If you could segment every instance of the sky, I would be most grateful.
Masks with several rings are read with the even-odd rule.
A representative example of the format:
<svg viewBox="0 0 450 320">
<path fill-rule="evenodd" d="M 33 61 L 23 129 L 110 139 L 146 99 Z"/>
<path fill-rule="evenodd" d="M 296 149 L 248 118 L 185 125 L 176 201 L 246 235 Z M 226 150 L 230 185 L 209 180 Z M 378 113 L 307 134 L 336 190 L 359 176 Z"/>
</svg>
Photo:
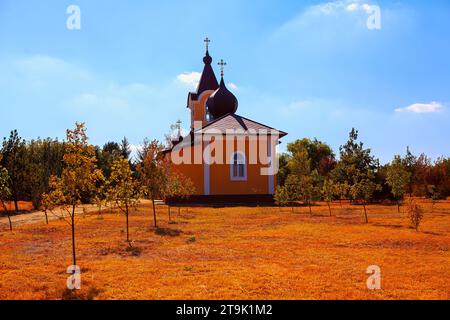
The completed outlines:
<svg viewBox="0 0 450 320">
<path fill-rule="evenodd" d="M 285 150 L 286 144 L 300 138 L 317 138 L 331 145 L 337 154 L 352 127 L 358 128 L 361 139 L 383 163 L 390 161 L 396 154 L 404 154 L 408 145 L 415 154 L 425 153 L 433 158 L 450 154 L 450 2 L 410 0 L 373 1 L 343 0 L 336 1 L 264 0 L 253 1 L 231 0 L 214 3 L 210 1 L 186 1 L 42 0 L 38 3 L 22 0 L 0 0 L 0 137 L 7 136 L 15 128 L 24 139 L 43 137 L 64 138 L 66 128 L 73 128 L 76 121 L 86 123 L 91 143 L 101 145 L 109 141 L 120 141 L 125 135 L 134 146 L 138 146 L 145 137 L 163 140 L 171 124 L 180 119 L 187 130 L 190 123 L 186 101 L 188 92 L 193 91 L 203 66 L 205 35 L 211 39 L 210 50 L 216 75 L 220 74 L 217 60 L 226 60 L 225 81 L 239 100 L 238 114 L 287 132 L 280 150 Z M 71 4 L 80 8 L 80 29 L 68 29 L 67 21 L 73 21 L 67 10 Z M 381 14 L 373 19 L 377 7 Z"/>
</svg>

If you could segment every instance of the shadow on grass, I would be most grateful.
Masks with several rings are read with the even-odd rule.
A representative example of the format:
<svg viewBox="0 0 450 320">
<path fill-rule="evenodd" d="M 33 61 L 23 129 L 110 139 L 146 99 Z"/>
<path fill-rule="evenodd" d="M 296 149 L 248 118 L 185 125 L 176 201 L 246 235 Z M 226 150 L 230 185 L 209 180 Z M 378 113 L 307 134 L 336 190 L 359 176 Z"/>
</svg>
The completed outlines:
<svg viewBox="0 0 450 320">
<path fill-rule="evenodd" d="M 93 300 L 103 291 L 96 288 L 90 288 L 86 293 L 82 290 L 71 290 L 67 288 L 66 287 L 62 294 L 62 300 Z"/>
<path fill-rule="evenodd" d="M 114 254 L 119 255 L 123 257 L 132 256 L 136 257 L 140 256 L 142 252 L 142 248 L 130 245 L 131 244 L 126 244 L 123 246 L 121 245 L 117 247 L 114 247 L 104 248 L 99 251 L 99 255 L 104 256 L 111 255 L 109 254 Z"/>
<path fill-rule="evenodd" d="M 178 229 L 164 228 L 156 228 L 154 232 L 155 232 L 155 234 L 162 236 L 168 236 L 173 237 L 180 236 L 180 235 L 182 232 L 183 231 Z"/>
</svg>

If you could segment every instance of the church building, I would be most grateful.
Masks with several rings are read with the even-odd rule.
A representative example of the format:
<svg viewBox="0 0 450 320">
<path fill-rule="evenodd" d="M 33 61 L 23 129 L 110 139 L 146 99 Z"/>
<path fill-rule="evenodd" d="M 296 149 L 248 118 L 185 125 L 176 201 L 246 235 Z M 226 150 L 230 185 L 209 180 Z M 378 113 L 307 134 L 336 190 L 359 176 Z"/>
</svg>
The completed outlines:
<svg viewBox="0 0 450 320">
<path fill-rule="evenodd" d="M 172 147 L 165 150 L 165 157 L 170 163 L 170 169 L 182 174 L 193 182 L 196 192 L 187 200 L 196 202 L 251 203 L 272 202 L 276 186 L 276 174 L 278 170 L 278 160 L 276 154 L 276 147 L 287 133 L 242 116 L 238 115 L 238 101 L 236 97 L 226 86 L 224 78 L 224 68 L 226 64 L 222 59 L 218 64 L 221 69 L 220 83 L 217 79 L 212 66 L 213 60 L 209 53 L 208 46 L 210 41 L 206 37 L 206 53 L 203 59 L 204 65 L 200 80 L 196 91 L 188 93 L 187 104 L 190 114 L 190 133 L 184 137 L 180 135 L 172 143 Z"/>
</svg>

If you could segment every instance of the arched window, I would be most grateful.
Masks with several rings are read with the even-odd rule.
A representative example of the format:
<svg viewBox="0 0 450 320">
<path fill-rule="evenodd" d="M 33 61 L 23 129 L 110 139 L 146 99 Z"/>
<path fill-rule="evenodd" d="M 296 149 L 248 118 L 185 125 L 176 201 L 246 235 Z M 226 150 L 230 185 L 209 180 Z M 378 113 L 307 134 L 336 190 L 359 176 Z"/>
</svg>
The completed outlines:
<svg viewBox="0 0 450 320">
<path fill-rule="evenodd" d="M 246 180 L 247 178 L 246 165 L 246 158 L 244 154 L 240 152 L 237 152 L 232 155 L 231 161 L 231 165 L 230 170 L 231 180 Z"/>
</svg>

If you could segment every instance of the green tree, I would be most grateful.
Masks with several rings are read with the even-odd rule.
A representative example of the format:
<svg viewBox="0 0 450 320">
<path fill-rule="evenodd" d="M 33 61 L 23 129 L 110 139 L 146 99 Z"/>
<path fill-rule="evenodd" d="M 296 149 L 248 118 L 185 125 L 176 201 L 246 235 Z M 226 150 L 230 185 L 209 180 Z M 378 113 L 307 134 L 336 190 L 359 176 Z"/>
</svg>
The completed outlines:
<svg viewBox="0 0 450 320">
<path fill-rule="evenodd" d="M 310 170 L 312 171 L 316 170 L 319 175 L 323 176 L 327 175 L 330 170 L 333 169 L 335 162 L 335 156 L 330 146 L 323 142 L 316 139 L 310 140 L 312 139 L 304 138 L 288 144 L 287 147 L 288 153 L 290 157 L 295 159 L 297 154 L 306 153 L 300 157 L 306 157 L 309 161 Z"/>
<path fill-rule="evenodd" d="M 407 170 L 404 165 L 400 156 L 395 156 L 395 157 L 391 164 L 387 166 L 386 177 L 386 182 L 389 186 L 391 188 L 391 192 L 395 199 L 396 199 L 397 203 L 398 212 L 400 213 L 400 208 L 401 202 L 404 197 L 405 193 L 407 192 L 410 181 L 411 174 Z"/>
<path fill-rule="evenodd" d="M 113 161 L 112 165 L 110 178 L 107 184 L 107 189 L 108 199 L 116 204 L 119 209 L 125 214 L 126 220 L 126 241 L 131 246 L 129 235 L 129 214 L 130 208 L 136 208 L 139 201 L 140 194 L 138 185 L 133 176 L 128 160 L 121 156 Z"/>
<path fill-rule="evenodd" d="M 333 182 L 335 183 L 336 195 L 338 197 L 342 207 L 342 200 L 348 199 L 350 187 L 347 181 L 345 181 L 340 183 L 338 182 Z"/>
<path fill-rule="evenodd" d="M 129 160 L 129 158 L 131 154 L 131 147 L 127 138 L 125 137 L 124 137 L 121 142 L 120 145 L 121 154 L 124 159 Z"/>
<path fill-rule="evenodd" d="M 350 195 L 353 200 L 357 201 L 361 201 L 363 205 L 365 220 L 366 223 L 368 223 L 368 218 L 366 206 L 372 199 L 374 192 L 381 189 L 380 185 L 375 183 L 373 177 L 369 171 L 368 173 L 362 174 L 362 177 L 357 178 L 350 188 Z"/>
<path fill-rule="evenodd" d="M 166 202 L 168 206 L 169 220 L 169 224 L 171 221 L 170 198 L 174 198 L 180 200 L 188 199 L 191 195 L 195 193 L 195 188 L 193 182 L 187 177 L 180 173 L 175 172 L 171 172 L 168 177 L 166 189 L 164 194 Z"/>
<path fill-rule="evenodd" d="M 321 191 L 324 201 L 326 201 L 329 211 L 330 216 L 332 216 L 331 208 L 331 204 L 335 198 L 335 197 L 337 193 L 338 195 L 336 186 L 333 180 L 328 178 L 324 181 Z"/>
<path fill-rule="evenodd" d="M 319 195 L 320 191 L 317 185 L 318 175 L 316 171 L 314 171 L 308 175 L 304 175 L 299 177 L 298 193 L 301 201 L 308 206 L 310 215 L 312 215 L 312 204 L 314 200 L 316 200 Z"/>
<path fill-rule="evenodd" d="M 413 186 L 415 178 L 416 169 L 417 159 L 411 152 L 409 147 L 407 147 L 406 154 L 402 160 L 402 163 L 404 167 L 409 174 L 408 185 L 408 192 L 410 197 L 412 197 L 413 190 Z"/>
<path fill-rule="evenodd" d="M 376 174 L 379 167 L 379 161 L 371 155 L 371 149 L 364 148 L 364 144 L 362 142 L 358 142 L 358 131 L 353 128 L 349 134 L 349 139 L 346 144 L 340 147 L 340 160 L 331 174 L 336 182 L 343 184 L 347 183 L 349 187 L 349 195 L 353 201 L 363 201 L 364 213 L 366 218 L 366 222 L 368 222 L 366 206 L 373 198 L 375 191 L 381 190 L 381 186 L 376 183 Z"/>
<path fill-rule="evenodd" d="M 75 130 L 68 130 L 66 135 L 67 139 L 63 161 L 63 168 L 61 177 L 52 176 L 50 184 L 50 197 L 54 200 L 53 206 L 60 206 L 68 213 L 69 217 L 67 221 L 71 227 L 72 237 L 72 247 L 73 265 L 76 265 L 75 223 L 76 223 L 75 215 L 76 207 L 81 204 L 85 194 L 95 193 L 97 182 L 103 178 L 102 172 L 97 167 L 94 147 L 88 143 L 88 138 L 84 123 L 76 123 Z"/>
<path fill-rule="evenodd" d="M 23 163 L 23 151 L 25 147 L 25 142 L 18 134 L 17 130 L 12 130 L 8 139 L 4 138 L 1 153 L 3 157 L 1 165 L 6 168 L 9 174 L 11 183 L 10 188 L 12 195 L 16 213 L 19 209 L 18 204 L 19 197 L 19 193 L 24 172 Z"/>
<path fill-rule="evenodd" d="M 24 199 L 30 199 L 35 209 L 41 208 L 42 195 L 49 192 L 49 183 L 51 175 L 59 176 L 61 175 L 63 162 L 64 150 L 64 143 L 48 138 L 46 139 L 42 139 L 32 140 L 26 143 L 24 161 L 22 186 L 21 195 Z"/>
<path fill-rule="evenodd" d="M 0 164 L 0 201 L 4 210 L 5 214 L 6 212 L 8 217 L 10 229 L 11 232 L 13 230 L 12 225 L 11 216 L 10 218 L 10 213 L 6 205 L 6 201 L 8 201 L 12 195 L 11 191 L 9 187 L 10 178 L 8 172 L 6 168 L 3 168 Z M 1 154 L 0 156 L 0 161 L 1 159 Z"/>
<path fill-rule="evenodd" d="M 276 189 L 274 197 L 275 203 L 279 206 L 287 206 L 291 201 L 290 196 L 289 194 L 286 186 L 280 186 Z"/>
<path fill-rule="evenodd" d="M 139 151 L 138 156 L 139 162 L 136 168 L 140 184 L 144 194 L 148 198 L 152 201 L 154 223 L 154 227 L 157 228 L 157 221 L 155 204 L 155 200 L 164 198 L 166 191 L 168 180 L 168 168 L 164 161 L 164 156 L 162 152 L 164 148 L 162 144 L 156 140 L 150 141 L 145 138 L 142 149 Z"/>
<path fill-rule="evenodd" d="M 284 186 L 286 179 L 290 172 L 289 171 L 288 163 L 289 155 L 285 153 L 282 153 L 279 158 L 279 169 L 277 175 L 277 185 L 280 186 Z"/>
</svg>

